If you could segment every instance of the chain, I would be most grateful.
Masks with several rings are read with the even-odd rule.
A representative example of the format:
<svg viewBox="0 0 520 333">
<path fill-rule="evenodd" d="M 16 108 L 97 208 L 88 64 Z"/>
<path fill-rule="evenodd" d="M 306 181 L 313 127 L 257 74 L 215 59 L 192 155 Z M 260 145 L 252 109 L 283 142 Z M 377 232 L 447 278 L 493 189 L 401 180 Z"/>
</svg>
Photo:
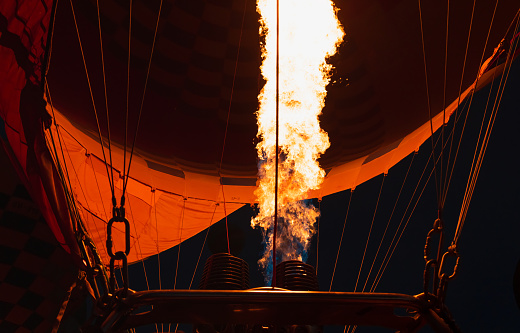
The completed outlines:
<svg viewBox="0 0 520 333">
<path fill-rule="evenodd" d="M 423 276 L 424 280 L 423 288 L 425 297 L 429 298 L 430 295 L 434 294 L 437 299 L 437 306 L 442 306 L 445 298 L 448 282 L 456 277 L 458 271 L 460 256 L 457 250 L 456 243 L 452 242 L 447 251 L 441 256 L 441 252 L 443 237 L 443 223 L 441 218 L 436 219 L 432 228 L 428 233 L 424 249 L 424 259 L 426 263 Z M 439 240 L 436 258 L 430 258 L 431 238 L 437 234 L 439 235 Z M 446 263 L 448 258 L 452 257 L 455 258 L 455 264 L 451 273 L 446 272 Z M 430 280 L 430 276 L 433 276 L 433 284 L 432 293 L 429 292 Z"/>
<path fill-rule="evenodd" d="M 429 288 L 431 271 L 433 268 L 433 289 L 435 290 L 438 285 L 438 274 L 440 257 L 443 238 L 443 223 L 441 219 L 437 218 L 434 223 L 432 229 L 428 232 L 424 248 L 424 253 L 425 267 L 423 276 L 424 280 L 423 289 L 424 289 L 424 293 L 427 297 L 429 294 Z M 439 237 L 437 252 L 437 258 L 430 258 L 430 249 L 432 236 L 436 235 L 438 233 Z"/>
<path fill-rule="evenodd" d="M 121 197 L 121 207 L 116 207 L 114 199 L 113 216 L 109 221 L 107 227 L 107 236 L 106 245 L 107 251 L 110 257 L 110 290 L 113 295 L 115 292 L 115 261 L 122 261 L 122 267 L 123 291 L 122 296 L 126 297 L 128 290 L 128 262 L 127 257 L 130 252 L 130 225 L 125 216 L 124 197 Z M 112 230 L 113 224 L 116 223 L 124 223 L 125 227 L 125 251 L 118 251 L 114 253 L 113 249 Z"/>
</svg>

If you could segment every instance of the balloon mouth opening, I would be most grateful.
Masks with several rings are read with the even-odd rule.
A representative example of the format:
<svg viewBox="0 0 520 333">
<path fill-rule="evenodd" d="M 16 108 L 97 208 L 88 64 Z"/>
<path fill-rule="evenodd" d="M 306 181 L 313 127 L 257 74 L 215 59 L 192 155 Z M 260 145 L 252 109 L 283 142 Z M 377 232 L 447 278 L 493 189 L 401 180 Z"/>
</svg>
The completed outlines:
<svg viewBox="0 0 520 333">
<path fill-rule="evenodd" d="M 199 289 L 204 290 L 244 290 L 250 288 L 249 281 L 249 267 L 246 261 L 240 258 L 231 255 L 227 253 L 218 253 L 209 257 L 205 264 L 203 274 L 199 285 Z"/>
<path fill-rule="evenodd" d="M 315 268 L 311 265 L 298 260 L 288 260 L 278 264 L 276 267 L 276 287 L 282 288 L 295 291 L 318 291 L 319 287 Z"/>
</svg>

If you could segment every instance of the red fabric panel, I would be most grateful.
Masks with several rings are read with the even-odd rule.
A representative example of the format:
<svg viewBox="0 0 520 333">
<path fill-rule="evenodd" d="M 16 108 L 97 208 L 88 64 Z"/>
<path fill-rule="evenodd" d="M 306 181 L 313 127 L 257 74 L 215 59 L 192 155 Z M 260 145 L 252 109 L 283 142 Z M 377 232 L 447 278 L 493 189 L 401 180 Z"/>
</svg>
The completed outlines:
<svg viewBox="0 0 520 333">
<path fill-rule="evenodd" d="M 40 87 L 42 70 L 46 49 L 46 45 L 53 0 L 27 0 L 23 1 L 0 1 L 0 115 L 4 122 L 9 155 L 22 180 L 29 189 L 59 243 L 69 252 L 80 255 L 72 230 L 62 186 L 44 140 L 41 122 L 46 115 L 43 91 Z"/>
</svg>

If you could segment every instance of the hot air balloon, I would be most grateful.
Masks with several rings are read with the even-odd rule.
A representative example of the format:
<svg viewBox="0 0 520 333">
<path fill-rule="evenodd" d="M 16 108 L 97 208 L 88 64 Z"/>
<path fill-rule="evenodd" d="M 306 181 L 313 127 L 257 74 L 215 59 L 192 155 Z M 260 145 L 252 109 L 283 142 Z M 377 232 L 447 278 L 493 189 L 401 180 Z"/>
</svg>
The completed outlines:
<svg viewBox="0 0 520 333">
<path fill-rule="evenodd" d="M 97 299 L 103 297 L 103 287 L 115 289 L 115 268 L 147 259 L 188 240 L 245 205 L 254 204 L 258 169 L 256 116 L 259 94 L 266 81 L 260 72 L 262 40 L 256 3 L 248 0 L 210 1 L 25 1 L 1 3 L 0 67 L 0 111 L 5 130 L 4 143 L 34 199 L 59 243 L 83 270 L 92 275 L 90 285 L 100 284 L 93 292 Z M 437 193 L 438 209 L 442 210 L 449 182 L 450 157 L 440 159 L 442 149 L 455 153 L 457 145 L 445 124 L 464 121 L 462 105 L 471 104 L 476 91 L 492 85 L 502 93 L 509 69 L 518 53 L 518 16 L 520 5 L 517 1 L 480 3 L 465 1 L 457 4 L 398 1 L 390 3 L 336 0 L 337 16 L 346 33 L 337 53 L 328 60 L 333 67 L 320 121 L 332 144 L 319 160 L 326 174 L 321 188 L 308 192 L 307 198 L 326 198 L 361 185 L 381 175 L 425 145 L 432 141 L 434 165 L 440 168 Z M 152 319 L 164 322 L 163 313 L 176 313 L 169 320 L 208 323 L 223 317 L 245 325 L 256 321 L 251 309 L 259 307 L 266 325 L 287 325 L 301 316 L 334 325 L 343 320 L 365 325 L 378 316 L 388 328 L 415 330 L 428 322 L 436 331 L 456 331 L 450 319 L 430 309 L 431 299 L 389 293 L 383 306 L 379 294 L 366 295 L 296 294 L 258 290 L 253 293 L 232 291 L 162 293 L 158 291 L 128 295 L 128 278 L 124 278 L 123 306 L 132 309 L 152 303 L 155 307 L 148 317 L 108 310 L 114 303 L 102 301 L 109 314 L 97 318 L 103 330 L 110 331 L 147 323 Z M 288 306 L 295 309 L 282 320 L 269 320 Z M 263 305 L 266 298 L 276 294 L 279 307 Z M 415 315 L 394 316 L 394 308 L 410 309 Z M 312 316 L 304 310 L 311 303 L 322 311 Z M 103 277 L 104 267 L 112 267 L 111 282 Z M 218 311 L 206 304 L 211 297 L 217 297 Z M 377 310 L 362 319 L 359 311 L 370 308 Z M 490 102 L 491 115 L 498 107 L 500 97 Z M 437 223 L 432 230 L 433 239 L 443 228 Z M 440 255 L 429 269 L 440 270 Z M 458 255 L 454 249 L 446 255 L 446 261 Z M 471 189 L 463 202 L 469 206 Z M 342 220 L 335 227 L 339 234 Z M 478 156 L 476 171 L 482 161 Z"/>
</svg>

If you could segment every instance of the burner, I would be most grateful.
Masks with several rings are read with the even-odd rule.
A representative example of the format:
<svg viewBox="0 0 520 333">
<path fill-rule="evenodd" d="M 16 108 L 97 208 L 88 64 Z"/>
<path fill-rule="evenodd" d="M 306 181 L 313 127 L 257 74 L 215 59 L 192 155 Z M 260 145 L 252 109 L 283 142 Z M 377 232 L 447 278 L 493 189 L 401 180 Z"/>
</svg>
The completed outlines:
<svg viewBox="0 0 520 333">
<path fill-rule="evenodd" d="M 218 253 L 220 254 L 215 254 L 207 259 L 201 281 L 199 285 L 199 289 L 210 290 L 241 290 L 249 288 L 249 268 L 247 263 L 243 260 L 226 253 Z"/>
<path fill-rule="evenodd" d="M 314 267 L 298 260 L 289 260 L 281 263 L 276 266 L 276 287 L 297 291 L 318 291 L 319 289 L 315 269 Z"/>
</svg>

